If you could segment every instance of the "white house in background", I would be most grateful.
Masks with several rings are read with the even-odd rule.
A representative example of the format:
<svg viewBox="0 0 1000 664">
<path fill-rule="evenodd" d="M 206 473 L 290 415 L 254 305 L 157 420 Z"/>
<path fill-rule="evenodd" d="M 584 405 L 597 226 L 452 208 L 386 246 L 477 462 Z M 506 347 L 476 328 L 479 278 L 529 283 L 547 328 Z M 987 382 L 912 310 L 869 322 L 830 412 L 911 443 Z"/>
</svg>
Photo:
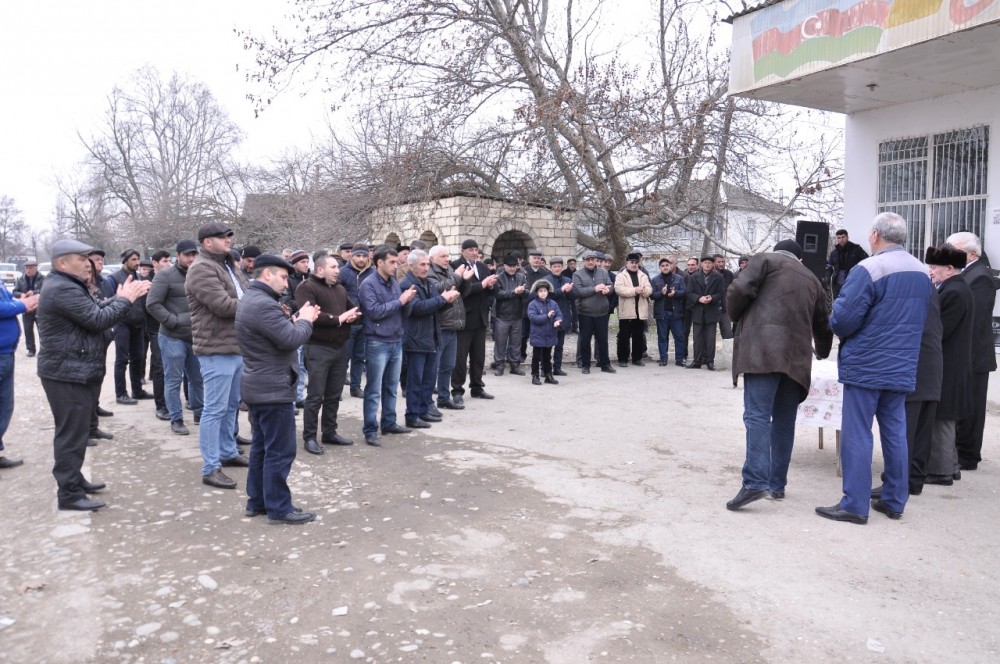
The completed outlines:
<svg viewBox="0 0 1000 664">
<path fill-rule="evenodd" d="M 1000 253 L 1000 167 L 989 139 L 1000 120 L 1000 0 L 769 0 L 726 19 L 733 24 L 730 93 L 846 114 L 845 225 L 853 238 L 865 238 L 873 216 L 882 211 L 899 212 L 909 223 L 908 251 L 922 259 L 925 247 L 939 243 L 954 231 L 969 230 L 980 236 L 996 268 Z"/>
<path fill-rule="evenodd" d="M 719 201 L 716 211 L 717 226 L 714 236 L 720 245 L 730 247 L 730 252 L 713 246 L 711 253 L 723 253 L 734 266 L 739 255 L 750 255 L 770 249 L 778 240 L 795 237 L 795 210 L 787 210 L 784 204 L 770 200 L 732 183 L 721 181 L 719 188 Z M 701 253 L 704 236 L 700 230 L 690 230 L 680 224 L 661 231 L 646 233 L 647 237 L 634 239 L 633 243 L 647 262 L 657 263 L 660 257 L 668 255 L 697 256 Z M 712 198 L 710 180 L 697 180 L 689 185 L 688 196 L 693 212 L 686 220 L 689 227 L 700 228 L 706 226 Z"/>
</svg>

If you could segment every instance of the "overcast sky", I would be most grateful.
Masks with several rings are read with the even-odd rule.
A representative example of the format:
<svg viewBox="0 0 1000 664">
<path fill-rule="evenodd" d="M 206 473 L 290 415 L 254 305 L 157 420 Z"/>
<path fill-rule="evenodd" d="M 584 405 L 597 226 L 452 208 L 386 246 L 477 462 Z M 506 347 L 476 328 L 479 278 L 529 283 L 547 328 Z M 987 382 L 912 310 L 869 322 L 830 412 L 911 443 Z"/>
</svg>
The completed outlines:
<svg viewBox="0 0 1000 664">
<path fill-rule="evenodd" d="M 325 135 L 326 107 L 321 94 L 284 94 L 258 119 L 254 119 L 243 74 L 235 68 L 246 59 L 233 27 L 248 27 L 262 33 L 281 21 L 288 5 L 281 0 L 39 0 L 28 2 L 5 0 L 0 8 L 0 195 L 13 196 L 29 225 L 36 228 L 48 227 L 56 201 L 55 176 L 74 170 L 85 154 L 77 134 L 90 135 L 106 106 L 107 98 L 115 84 L 125 83 L 134 71 L 147 64 L 156 67 L 166 79 L 171 71 L 183 72 L 206 84 L 229 115 L 246 133 L 243 156 L 253 159 L 279 155 L 286 147 L 309 145 L 312 136 Z"/>
</svg>

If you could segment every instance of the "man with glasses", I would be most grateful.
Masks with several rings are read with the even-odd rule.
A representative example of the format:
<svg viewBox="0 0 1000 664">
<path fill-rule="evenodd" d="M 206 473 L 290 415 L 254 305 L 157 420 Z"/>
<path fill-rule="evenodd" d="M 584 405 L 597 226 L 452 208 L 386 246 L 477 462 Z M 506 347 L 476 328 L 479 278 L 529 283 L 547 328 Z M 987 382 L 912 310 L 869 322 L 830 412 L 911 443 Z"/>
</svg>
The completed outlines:
<svg viewBox="0 0 1000 664">
<path fill-rule="evenodd" d="M 236 440 L 236 421 L 240 396 L 240 383 L 243 361 L 235 329 L 235 317 L 238 304 L 247 288 L 245 276 L 230 252 L 233 239 L 232 229 L 219 222 L 209 222 L 199 227 L 198 236 L 200 247 L 198 255 L 189 269 L 185 286 L 191 316 L 193 348 L 200 365 L 204 388 L 204 407 L 200 423 L 199 444 L 203 459 L 202 480 L 204 484 L 218 488 L 235 489 L 237 483 L 222 472 L 222 466 L 247 467 L 249 462 L 238 450 Z"/>
<path fill-rule="evenodd" d="M 81 471 L 85 456 L 94 405 L 106 372 L 106 331 L 125 318 L 131 305 L 149 290 L 150 282 L 127 278 L 117 288 L 113 296 L 98 303 L 90 294 L 85 279 L 90 265 L 88 255 L 92 248 L 76 240 L 59 240 L 51 246 L 52 268 L 38 302 L 37 319 L 40 342 L 37 371 L 52 412 L 55 426 L 53 442 L 54 460 L 53 473 L 58 485 L 58 507 L 62 510 L 91 511 L 105 507 L 104 502 L 88 499 L 87 494 L 105 489 L 105 484 L 87 482 Z"/>
</svg>

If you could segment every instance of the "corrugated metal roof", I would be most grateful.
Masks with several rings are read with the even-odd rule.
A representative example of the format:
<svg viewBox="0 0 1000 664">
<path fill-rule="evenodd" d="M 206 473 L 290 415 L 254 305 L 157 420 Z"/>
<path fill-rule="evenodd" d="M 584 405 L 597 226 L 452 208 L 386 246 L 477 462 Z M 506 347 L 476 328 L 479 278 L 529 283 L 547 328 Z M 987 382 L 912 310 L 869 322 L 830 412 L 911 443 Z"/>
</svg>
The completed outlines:
<svg viewBox="0 0 1000 664">
<path fill-rule="evenodd" d="M 723 19 L 723 22 L 731 24 L 735 19 L 752 13 L 776 4 L 783 2 L 785 0 L 767 0 L 754 6 L 747 7 L 741 11 Z"/>
</svg>

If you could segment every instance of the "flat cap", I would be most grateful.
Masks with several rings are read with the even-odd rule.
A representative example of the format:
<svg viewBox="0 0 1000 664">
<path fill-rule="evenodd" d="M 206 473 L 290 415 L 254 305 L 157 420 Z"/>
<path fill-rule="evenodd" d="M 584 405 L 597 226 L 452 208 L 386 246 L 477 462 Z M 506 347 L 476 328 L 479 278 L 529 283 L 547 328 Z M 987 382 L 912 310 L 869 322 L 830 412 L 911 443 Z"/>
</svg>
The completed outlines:
<svg viewBox="0 0 1000 664">
<path fill-rule="evenodd" d="M 461 249 L 464 250 L 472 248 L 478 248 L 479 246 L 477 242 L 473 239 L 469 238 L 464 240 L 461 245 Z"/>
<path fill-rule="evenodd" d="M 176 253 L 179 254 L 196 253 L 198 250 L 198 245 L 194 240 L 188 239 L 183 239 L 178 242 L 176 246 Z"/>
<path fill-rule="evenodd" d="M 102 257 L 102 258 L 106 256 L 106 252 L 102 249 L 98 248 L 93 248 L 88 252 L 88 257 L 91 256 L 98 255 Z"/>
<path fill-rule="evenodd" d="M 33 259 L 26 261 L 23 265 L 23 267 L 33 266 L 37 267 L 38 265 L 38 261 Z"/>
<path fill-rule="evenodd" d="M 259 257 L 262 253 L 259 247 L 255 245 L 247 245 L 242 249 L 241 256 L 243 258 L 255 258 Z"/>
<path fill-rule="evenodd" d="M 139 265 L 141 267 L 153 268 L 154 266 L 151 260 L 149 259 L 141 259 Z"/>
<path fill-rule="evenodd" d="M 339 245 L 339 251 L 343 252 L 344 251 L 352 250 L 354 246 L 355 245 L 351 242 L 344 242 Z"/>
<path fill-rule="evenodd" d="M 67 239 L 55 242 L 52 246 L 50 252 L 53 259 L 66 255 L 75 254 L 90 255 L 95 252 L 94 248 L 88 245 L 73 239 Z"/>
<path fill-rule="evenodd" d="M 596 252 L 592 250 L 588 250 L 583 253 L 583 254 L 581 258 L 582 260 L 586 260 L 592 258 L 597 258 L 597 252 Z"/>
<path fill-rule="evenodd" d="M 513 253 L 509 253 L 504 256 L 503 261 L 504 266 L 517 266 L 518 262 L 517 257 Z"/>
<path fill-rule="evenodd" d="M 530 256 L 540 256 L 538 257 L 544 256 L 544 254 L 541 250 L 535 249 L 533 249 L 528 252 L 529 257 Z"/>
<path fill-rule="evenodd" d="M 774 251 L 785 251 L 793 254 L 796 258 L 801 259 L 803 254 L 802 248 L 795 240 L 788 239 L 778 242 L 774 247 Z"/>
<path fill-rule="evenodd" d="M 714 263 L 715 261 L 714 257 L 712 256 L 707 255 L 700 258 L 700 262 L 706 262 L 706 261 Z M 777 250 L 777 246 L 775 249 Z"/>
<path fill-rule="evenodd" d="M 271 254 L 262 254 L 255 258 L 254 270 L 266 267 L 270 267 L 283 268 L 290 272 L 294 270 L 293 266 L 288 262 L 285 261 L 278 256 Z M 308 255 L 304 252 L 301 252 L 307 259 Z M 294 259 L 295 254 L 293 254 Z"/>
<path fill-rule="evenodd" d="M 564 262 L 562 257 L 554 256 L 555 257 L 551 257 L 548 261 L 550 265 L 555 264 L 563 264 Z"/>
<path fill-rule="evenodd" d="M 629 261 L 640 261 L 642 256 L 639 252 L 634 252 L 632 253 L 627 254 L 626 260 Z"/>
<path fill-rule="evenodd" d="M 214 237 L 232 236 L 234 231 L 228 226 L 220 222 L 210 222 L 202 225 L 198 230 L 198 241 L 200 242 L 207 238 Z"/>
</svg>

